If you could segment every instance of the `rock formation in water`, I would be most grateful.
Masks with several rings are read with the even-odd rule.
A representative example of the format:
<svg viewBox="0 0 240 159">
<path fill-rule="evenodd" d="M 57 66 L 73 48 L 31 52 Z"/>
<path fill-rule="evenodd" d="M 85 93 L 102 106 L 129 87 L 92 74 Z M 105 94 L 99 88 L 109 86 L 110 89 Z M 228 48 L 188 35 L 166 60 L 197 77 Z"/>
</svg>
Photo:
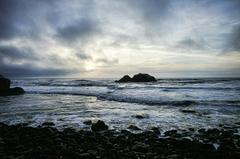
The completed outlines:
<svg viewBox="0 0 240 159">
<path fill-rule="evenodd" d="M 10 80 L 6 78 L 1 75 L 0 76 L 0 96 L 4 96 L 17 95 L 23 94 L 25 91 L 21 88 L 20 87 L 10 88 L 11 81 Z"/>
<path fill-rule="evenodd" d="M 154 79 L 156 78 L 148 74 L 139 73 L 135 75 L 131 78 L 131 77 L 127 75 L 123 76 L 120 80 L 116 81 L 117 82 L 121 83 L 130 82 L 154 82 L 158 80 Z"/>
</svg>

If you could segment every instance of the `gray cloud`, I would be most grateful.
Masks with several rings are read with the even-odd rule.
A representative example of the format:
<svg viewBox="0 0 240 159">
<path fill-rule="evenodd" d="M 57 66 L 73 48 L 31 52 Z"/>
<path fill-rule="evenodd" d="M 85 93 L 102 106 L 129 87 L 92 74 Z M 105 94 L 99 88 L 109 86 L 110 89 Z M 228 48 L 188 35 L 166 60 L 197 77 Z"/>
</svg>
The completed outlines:
<svg viewBox="0 0 240 159">
<path fill-rule="evenodd" d="M 18 48 L 11 46 L 0 46 L 0 74 L 11 77 L 26 76 L 54 76 L 70 74 L 76 73 L 76 70 L 72 69 L 57 67 L 59 68 L 43 68 L 35 66 L 36 63 L 40 61 L 46 60 L 50 60 L 51 63 L 54 63 L 63 66 L 64 62 L 61 58 L 56 55 L 57 56 L 49 56 L 45 58 L 44 57 L 40 57 L 33 53 L 35 52 L 29 48 Z"/>
<path fill-rule="evenodd" d="M 230 35 L 227 47 L 229 47 L 225 50 L 235 51 L 240 53 L 240 25 L 238 25 L 234 27 L 232 33 Z"/>
<path fill-rule="evenodd" d="M 176 48 L 185 49 L 190 50 L 188 49 L 195 50 L 203 50 L 207 48 L 206 46 L 208 45 L 202 40 L 195 40 L 191 38 L 186 38 L 178 42 L 176 46 L 175 46 Z"/>
<path fill-rule="evenodd" d="M 1 25 L 0 34 L 0 40 L 3 39 L 7 39 L 11 38 L 17 34 L 18 30 L 17 26 L 14 22 L 15 16 L 16 16 L 14 10 L 17 12 L 18 10 L 16 3 L 18 3 L 17 1 L 11 0 L 0 0 L 0 27 Z"/>
<path fill-rule="evenodd" d="M 22 59 L 27 60 L 34 60 L 39 59 L 39 57 L 35 55 L 31 49 L 29 48 L 22 48 L 20 49 L 13 46 L 0 46 L 0 58 L 3 59 L 7 58 L 9 60 L 24 60 Z"/>
<path fill-rule="evenodd" d="M 92 57 L 91 56 L 84 53 L 76 53 L 76 55 L 79 59 L 84 60 L 92 60 Z"/>
<path fill-rule="evenodd" d="M 30 64 L 19 65 L 3 63 L 1 61 L 0 72 L 1 74 L 7 77 L 26 77 L 31 76 L 29 77 L 36 76 L 60 76 L 72 74 L 77 72 L 76 70 L 61 68 L 57 69 L 51 68 L 40 68 Z"/>
<path fill-rule="evenodd" d="M 99 58 L 94 61 L 101 64 L 110 65 L 117 64 L 119 62 L 118 59 L 110 59 L 112 60 L 105 58 Z"/>
<path fill-rule="evenodd" d="M 166 15 L 170 1 L 168 0 L 130 0 L 132 1 L 128 1 L 133 8 L 134 9 L 136 9 L 141 14 L 145 21 L 156 22 L 158 22 L 162 20 L 161 18 Z"/>
<path fill-rule="evenodd" d="M 88 19 L 82 19 L 78 21 L 73 23 L 73 24 L 66 26 L 57 30 L 57 37 L 58 35 L 61 39 L 72 42 L 78 39 L 85 39 L 90 37 L 95 33 L 96 33 L 97 28 L 97 23 L 95 23 L 92 21 Z"/>
</svg>

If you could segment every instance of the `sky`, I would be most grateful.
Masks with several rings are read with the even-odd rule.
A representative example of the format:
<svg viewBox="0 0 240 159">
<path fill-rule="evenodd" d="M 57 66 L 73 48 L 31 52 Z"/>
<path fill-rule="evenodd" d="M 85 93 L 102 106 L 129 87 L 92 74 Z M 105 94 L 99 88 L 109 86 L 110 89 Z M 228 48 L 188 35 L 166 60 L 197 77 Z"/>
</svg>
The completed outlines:
<svg viewBox="0 0 240 159">
<path fill-rule="evenodd" d="M 9 77 L 67 77 L 90 78 L 115 78 L 120 77 L 126 74 L 132 75 L 139 72 L 152 74 L 159 78 L 176 77 L 240 77 L 240 0 L 118 0 L 0 0 L 0 74 Z"/>
</svg>

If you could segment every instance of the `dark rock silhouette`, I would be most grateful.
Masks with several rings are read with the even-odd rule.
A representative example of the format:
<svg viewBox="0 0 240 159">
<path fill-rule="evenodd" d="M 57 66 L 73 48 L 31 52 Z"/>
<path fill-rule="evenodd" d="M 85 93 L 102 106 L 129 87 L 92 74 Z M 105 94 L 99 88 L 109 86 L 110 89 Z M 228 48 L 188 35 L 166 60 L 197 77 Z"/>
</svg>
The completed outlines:
<svg viewBox="0 0 240 159">
<path fill-rule="evenodd" d="M 139 73 L 139 74 L 134 75 L 132 79 L 133 82 L 151 82 L 158 81 L 154 78 L 156 77 L 151 76 L 151 75 Z"/>
<path fill-rule="evenodd" d="M 140 128 L 135 125 L 132 125 L 132 124 L 128 126 L 128 129 L 133 130 L 142 130 Z"/>
<path fill-rule="evenodd" d="M 4 78 L 4 77 L 0 75 L 0 92 L 2 90 L 6 90 L 10 88 L 10 80 L 6 78 Z"/>
<path fill-rule="evenodd" d="M 23 94 L 25 91 L 21 88 L 20 87 L 10 88 L 10 84 L 11 82 L 10 80 L 6 78 L 1 75 L 0 76 L 0 96 L 4 96 L 17 95 Z"/>
<path fill-rule="evenodd" d="M 92 121 L 91 120 L 87 120 L 82 123 L 86 125 L 91 125 L 92 123 Z"/>
<path fill-rule="evenodd" d="M 132 80 L 132 78 L 128 75 L 123 76 L 120 80 L 116 81 L 121 83 L 122 82 L 131 82 Z"/>
<path fill-rule="evenodd" d="M 95 123 L 92 123 L 91 130 L 94 131 L 103 131 L 108 129 L 108 127 L 103 121 L 99 120 Z"/>
<path fill-rule="evenodd" d="M 119 80 L 115 82 L 123 83 L 126 82 L 153 82 L 158 81 L 154 78 L 156 77 L 150 76 L 152 75 L 141 73 L 139 73 L 135 75 L 131 78 L 130 76 L 126 75 Z"/>
</svg>

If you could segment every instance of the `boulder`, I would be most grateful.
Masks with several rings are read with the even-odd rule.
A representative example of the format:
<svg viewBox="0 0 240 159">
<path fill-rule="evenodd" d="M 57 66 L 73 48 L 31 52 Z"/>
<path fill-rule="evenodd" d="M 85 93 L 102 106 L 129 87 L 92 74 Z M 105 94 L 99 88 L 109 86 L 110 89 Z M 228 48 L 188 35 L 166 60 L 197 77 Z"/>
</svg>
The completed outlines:
<svg viewBox="0 0 240 159">
<path fill-rule="evenodd" d="M 116 81 L 117 82 L 121 83 L 126 82 L 131 82 L 132 80 L 132 78 L 128 75 L 123 76 L 120 80 Z"/>
<path fill-rule="evenodd" d="M 11 82 L 10 80 L 6 78 L 1 75 L 0 76 L 0 96 L 4 96 L 17 95 L 23 94 L 25 91 L 21 88 L 20 87 L 10 88 L 10 84 Z"/>
<path fill-rule="evenodd" d="M 131 77 L 127 75 L 123 76 L 120 80 L 114 82 L 124 83 L 127 82 L 154 82 L 158 80 L 154 79 L 156 78 L 148 74 L 139 73 L 139 74 L 134 75 L 132 79 Z"/>
<path fill-rule="evenodd" d="M 103 121 L 99 120 L 95 123 L 92 123 L 91 130 L 94 131 L 103 131 L 108 129 L 108 127 Z"/>
<path fill-rule="evenodd" d="M 151 82 L 158 81 L 154 78 L 156 77 L 151 76 L 151 75 L 139 73 L 139 74 L 134 75 L 132 79 L 133 82 Z"/>
<path fill-rule="evenodd" d="M 25 92 L 22 88 L 18 87 L 14 87 L 16 88 L 12 88 L 5 90 L 0 90 L 0 96 L 4 96 L 19 95 L 26 93 Z"/>
<path fill-rule="evenodd" d="M 129 124 L 128 129 L 133 130 L 142 130 L 140 128 L 135 125 L 130 125 Z"/>
<path fill-rule="evenodd" d="M 6 78 L 4 78 L 4 77 L 0 75 L 0 92 L 2 90 L 6 90 L 10 88 L 10 80 Z"/>
<path fill-rule="evenodd" d="M 91 125 L 92 123 L 92 121 L 91 120 L 87 120 L 82 123 L 86 125 Z"/>
</svg>

